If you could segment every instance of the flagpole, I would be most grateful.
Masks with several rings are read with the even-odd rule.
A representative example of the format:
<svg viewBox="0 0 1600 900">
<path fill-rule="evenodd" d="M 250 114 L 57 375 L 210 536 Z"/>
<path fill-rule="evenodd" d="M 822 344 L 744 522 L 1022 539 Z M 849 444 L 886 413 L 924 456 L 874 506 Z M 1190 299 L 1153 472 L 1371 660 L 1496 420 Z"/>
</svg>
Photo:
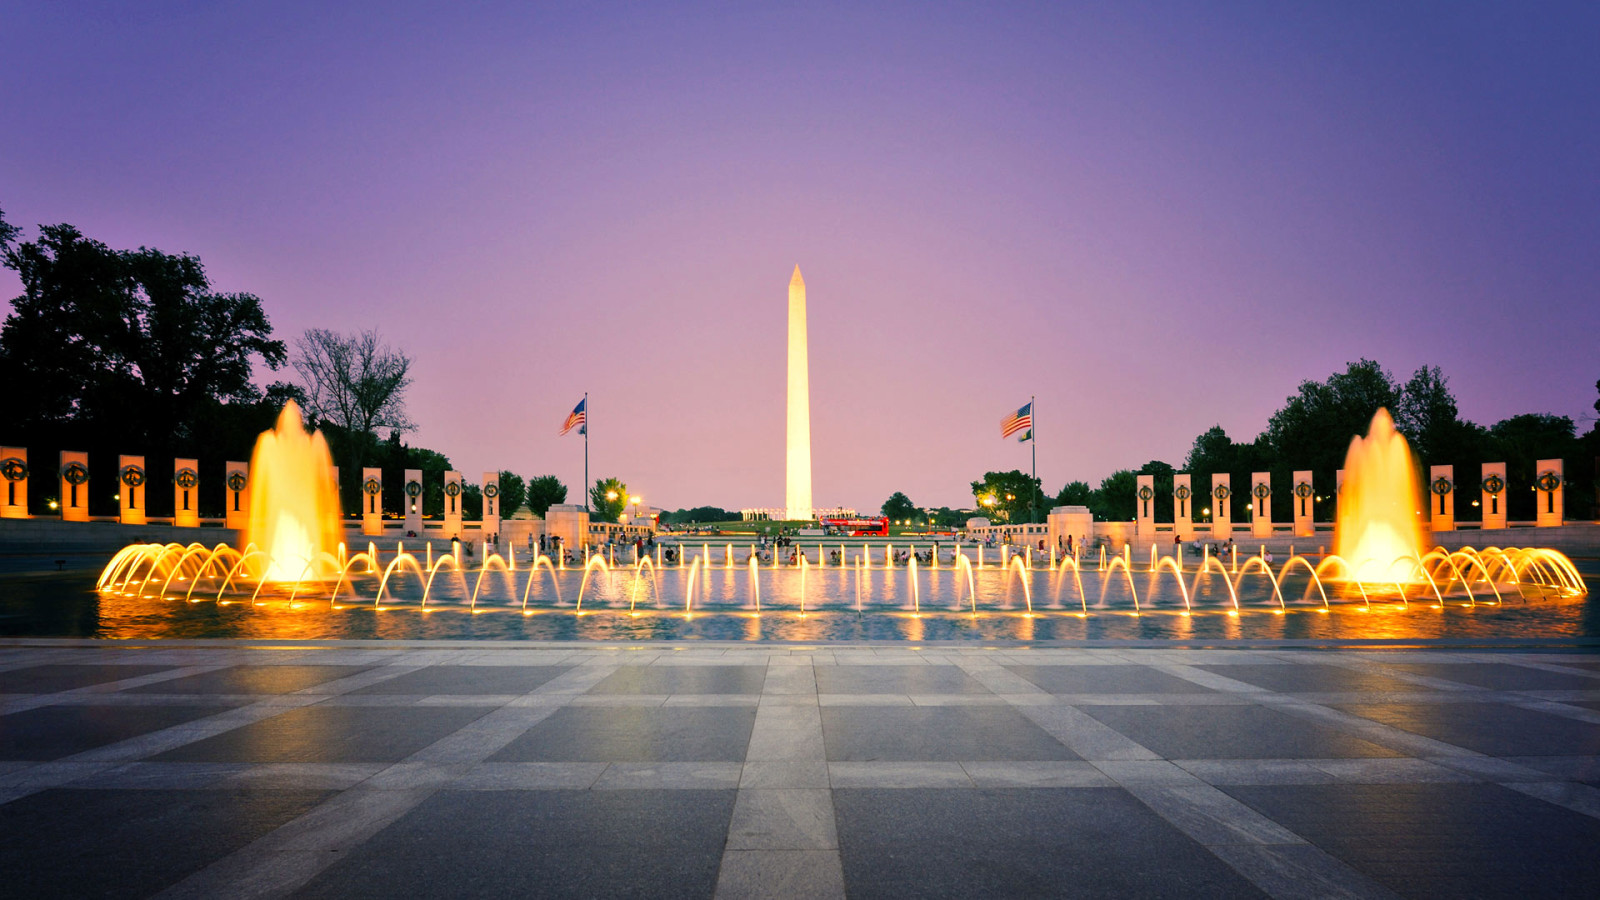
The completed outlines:
<svg viewBox="0 0 1600 900">
<path fill-rule="evenodd" d="M 1030 396 L 1031 423 L 1030 428 L 1030 441 L 1032 456 L 1032 477 L 1037 483 L 1037 413 L 1035 397 Z M 1039 489 L 1036 484 L 1036 490 L 1030 498 L 1030 524 L 1035 524 L 1037 516 L 1037 496 Z"/>
<path fill-rule="evenodd" d="M 583 495 L 585 499 L 585 513 L 590 512 L 588 483 L 589 479 L 589 422 L 590 416 L 587 404 L 588 395 L 585 391 L 584 400 L 585 417 L 583 427 L 583 432 L 585 440 L 584 459 L 584 472 Z"/>
</svg>

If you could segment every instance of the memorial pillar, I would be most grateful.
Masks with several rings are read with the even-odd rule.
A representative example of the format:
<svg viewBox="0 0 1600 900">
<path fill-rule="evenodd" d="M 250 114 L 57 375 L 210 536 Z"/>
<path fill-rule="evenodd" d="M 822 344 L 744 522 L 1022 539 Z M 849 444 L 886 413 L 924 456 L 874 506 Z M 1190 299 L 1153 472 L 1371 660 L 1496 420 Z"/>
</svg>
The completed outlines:
<svg viewBox="0 0 1600 900">
<path fill-rule="evenodd" d="M 28 518 L 28 483 L 29 471 L 27 463 L 27 453 L 26 448 L 0 447 L 0 475 L 4 480 L 4 489 L 0 496 L 0 518 Z"/>
<path fill-rule="evenodd" d="M 1213 474 L 1211 478 L 1212 486 L 1212 518 L 1211 533 L 1214 538 L 1221 540 L 1230 539 L 1232 535 L 1230 474 Z"/>
<path fill-rule="evenodd" d="M 1558 527 L 1564 524 L 1564 494 L 1563 461 L 1559 459 L 1537 461 L 1535 485 L 1538 492 L 1538 501 L 1536 513 L 1536 527 Z"/>
<path fill-rule="evenodd" d="M 381 535 L 383 531 L 383 514 L 381 468 L 362 468 L 362 535 Z"/>
<path fill-rule="evenodd" d="M 1437 532 L 1454 530 L 1454 494 L 1453 467 L 1449 465 L 1436 465 L 1430 467 L 1429 484 L 1429 508 L 1430 530 Z"/>
<path fill-rule="evenodd" d="M 462 520 L 461 504 L 462 482 L 461 472 L 447 471 L 444 475 L 444 487 L 443 536 L 447 539 L 457 538 L 462 532 L 461 524 Z"/>
<path fill-rule="evenodd" d="M 1254 538 L 1270 538 L 1273 532 L 1270 496 L 1271 498 L 1270 473 L 1264 472 L 1252 473 L 1251 532 Z"/>
<path fill-rule="evenodd" d="M 88 484 L 89 477 L 87 453 L 75 451 L 60 451 L 60 513 L 63 521 L 88 522 Z"/>
<path fill-rule="evenodd" d="M 1141 536 L 1152 536 L 1155 532 L 1155 518 L 1153 503 L 1155 494 L 1153 486 L 1154 475 L 1137 475 L 1136 484 L 1135 534 Z"/>
<path fill-rule="evenodd" d="M 1298 537 L 1315 537 L 1314 507 L 1315 495 L 1313 473 L 1309 470 L 1298 470 L 1293 473 L 1294 488 L 1293 511 L 1293 534 Z"/>
<path fill-rule="evenodd" d="M 408 533 L 414 533 L 418 536 L 423 536 L 422 511 L 422 497 L 423 487 L 421 470 L 407 468 L 404 472 L 403 486 L 404 496 L 404 530 Z"/>
<path fill-rule="evenodd" d="M 249 478 L 249 466 L 248 462 L 228 461 L 225 465 L 225 504 L 225 524 L 227 528 L 241 531 L 247 527 L 250 507 L 248 490 Z"/>
<path fill-rule="evenodd" d="M 198 511 L 198 459 L 175 459 L 173 480 L 174 488 L 174 525 L 181 527 L 198 527 L 200 523 Z"/>
<path fill-rule="evenodd" d="M 147 475 L 144 466 L 144 457 L 138 456 L 120 455 L 118 466 L 119 482 L 119 521 L 124 524 L 142 525 L 147 523 L 146 501 L 146 489 Z"/>
<path fill-rule="evenodd" d="M 482 532 L 486 540 L 492 535 L 498 534 L 499 529 L 500 507 L 499 503 L 498 472 L 484 472 L 482 478 L 481 494 L 483 499 L 482 524 Z"/>
<path fill-rule="evenodd" d="M 1174 526 L 1176 536 L 1181 540 L 1187 541 L 1193 539 L 1195 532 L 1193 521 L 1191 475 L 1187 473 L 1174 474 Z"/>
<path fill-rule="evenodd" d="M 1507 487 L 1505 462 L 1487 463 L 1482 464 L 1481 499 L 1481 528 L 1486 529 L 1503 529 L 1508 527 L 1508 516 L 1505 503 L 1505 492 Z"/>
</svg>

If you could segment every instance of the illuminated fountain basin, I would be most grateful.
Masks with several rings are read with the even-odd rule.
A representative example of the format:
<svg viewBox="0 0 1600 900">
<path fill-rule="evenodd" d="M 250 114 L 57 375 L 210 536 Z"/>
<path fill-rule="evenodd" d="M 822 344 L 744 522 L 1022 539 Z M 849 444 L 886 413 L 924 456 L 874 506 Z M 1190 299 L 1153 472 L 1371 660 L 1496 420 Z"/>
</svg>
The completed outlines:
<svg viewBox="0 0 1600 900">
<path fill-rule="evenodd" d="M 681 563 L 656 565 L 660 556 L 614 566 L 601 556 L 567 568 L 544 557 L 490 556 L 482 567 L 464 568 L 452 554 L 424 545 L 410 551 L 342 553 L 342 575 L 324 582 L 280 584 L 227 580 L 241 553 L 225 545 L 145 545 L 127 550 L 101 576 L 102 610 L 158 618 L 165 609 L 235 636 L 589 638 L 869 639 L 1143 637 L 1418 637 L 1534 632 L 1551 635 L 1581 633 L 1587 586 L 1569 560 L 1553 551 L 1505 548 L 1423 554 L 1424 580 L 1382 590 L 1334 577 L 1345 565 L 1340 559 L 1297 556 L 1275 566 L 1260 557 L 1134 560 L 1127 556 L 1055 562 L 1014 557 L 1005 565 L 974 566 L 970 551 L 954 561 L 946 548 L 938 566 L 886 563 L 893 550 L 846 550 L 837 565 L 830 551 L 811 547 L 800 565 L 752 564 L 748 551 L 733 547 L 690 549 Z"/>
</svg>

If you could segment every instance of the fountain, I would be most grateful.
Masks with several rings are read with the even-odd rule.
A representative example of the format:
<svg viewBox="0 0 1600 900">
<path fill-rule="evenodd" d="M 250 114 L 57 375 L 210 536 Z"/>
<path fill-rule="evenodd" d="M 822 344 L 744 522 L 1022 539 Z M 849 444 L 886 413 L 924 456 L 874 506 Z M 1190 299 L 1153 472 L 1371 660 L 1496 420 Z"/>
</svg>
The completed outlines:
<svg viewBox="0 0 1600 900">
<path fill-rule="evenodd" d="M 1413 584 L 1422 580 L 1418 570 L 1424 538 L 1421 522 L 1417 470 L 1405 437 L 1396 431 L 1388 411 L 1380 408 L 1373 417 L 1367 437 L 1353 437 L 1346 457 L 1345 478 L 1338 497 L 1334 552 L 1349 565 L 1354 581 Z"/>
<path fill-rule="evenodd" d="M 251 459 L 250 515 L 243 537 L 243 546 L 255 545 L 263 554 L 264 566 L 251 574 L 267 582 L 293 582 L 314 578 L 337 577 L 341 568 L 336 554 L 341 539 L 339 492 L 332 476 L 331 456 L 321 432 L 306 432 L 298 405 L 292 400 L 285 404 L 273 429 L 260 435 Z"/>
</svg>

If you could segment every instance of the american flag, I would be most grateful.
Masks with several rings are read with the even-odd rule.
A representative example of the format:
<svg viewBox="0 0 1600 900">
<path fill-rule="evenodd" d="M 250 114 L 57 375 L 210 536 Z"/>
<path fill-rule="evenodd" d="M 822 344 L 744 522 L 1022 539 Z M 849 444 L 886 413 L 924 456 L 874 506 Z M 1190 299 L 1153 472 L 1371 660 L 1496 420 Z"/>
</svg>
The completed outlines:
<svg viewBox="0 0 1600 900">
<path fill-rule="evenodd" d="M 1032 417 L 1032 401 L 1003 418 L 1001 425 L 1002 433 L 1002 438 L 1008 438 L 1020 431 L 1025 432 L 1019 441 L 1026 441 L 1031 437 Z"/>
<path fill-rule="evenodd" d="M 586 434 L 586 406 L 587 398 L 578 403 L 566 419 L 559 434 L 564 435 L 577 426 L 580 434 Z"/>
</svg>

